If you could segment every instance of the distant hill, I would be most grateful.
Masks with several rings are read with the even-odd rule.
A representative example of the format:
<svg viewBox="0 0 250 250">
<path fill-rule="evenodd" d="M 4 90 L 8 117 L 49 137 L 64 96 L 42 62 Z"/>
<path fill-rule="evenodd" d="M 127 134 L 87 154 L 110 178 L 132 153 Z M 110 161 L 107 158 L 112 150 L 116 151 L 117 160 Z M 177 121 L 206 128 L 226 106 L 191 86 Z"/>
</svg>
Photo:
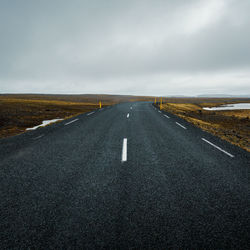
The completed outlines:
<svg viewBox="0 0 250 250">
<path fill-rule="evenodd" d="M 202 98 L 206 97 L 211 98 L 250 98 L 250 94 L 242 95 L 233 95 L 217 94 L 204 94 L 200 95 L 197 95 L 197 97 L 201 97 Z"/>
<path fill-rule="evenodd" d="M 30 100 L 50 100 L 57 101 L 76 102 L 80 102 L 97 103 L 101 100 L 103 104 L 118 103 L 124 102 L 141 101 L 154 101 L 154 97 L 146 96 L 123 95 L 119 95 L 97 94 L 67 94 L 69 95 L 63 94 L 0 94 L 0 97 L 3 98 L 25 99 Z"/>
</svg>

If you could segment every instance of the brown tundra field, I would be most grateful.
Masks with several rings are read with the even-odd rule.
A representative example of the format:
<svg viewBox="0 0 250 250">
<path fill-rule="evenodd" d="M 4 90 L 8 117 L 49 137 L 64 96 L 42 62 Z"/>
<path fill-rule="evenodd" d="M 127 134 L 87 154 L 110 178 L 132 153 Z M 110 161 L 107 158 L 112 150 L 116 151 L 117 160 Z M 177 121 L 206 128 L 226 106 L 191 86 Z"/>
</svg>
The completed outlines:
<svg viewBox="0 0 250 250">
<path fill-rule="evenodd" d="M 196 126 L 223 139 L 244 149 L 250 152 L 250 109 L 240 110 L 211 111 L 204 110 L 203 107 L 214 107 L 219 106 L 224 104 L 241 103 L 250 103 L 250 98 L 222 98 L 168 98 L 164 100 L 163 110 L 170 112 L 190 122 Z"/>
<path fill-rule="evenodd" d="M 152 101 L 154 98 L 146 97 L 127 96 L 111 95 L 52 95 L 30 94 L 2 94 L 0 97 L 0 138 L 16 135 L 25 132 L 27 128 L 30 128 L 40 124 L 45 120 L 60 119 L 65 119 L 99 108 L 99 101 L 102 101 L 102 107 L 113 105 L 117 103 L 131 101 Z"/>
<path fill-rule="evenodd" d="M 40 124 L 45 120 L 57 119 L 66 119 L 76 115 L 94 110 L 99 108 L 99 101 L 102 101 L 102 106 L 113 105 L 120 102 L 141 101 L 154 101 L 155 97 L 148 97 L 109 95 L 49 95 L 27 94 L 10 94 L 6 95 L 0 95 L 0 138 L 16 135 L 25 132 L 27 128 L 30 128 Z M 202 107 L 213 107 L 231 103 L 235 103 L 250 102 L 249 98 L 176 98 L 163 98 L 163 109 L 181 117 L 204 130 L 232 143 L 250 152 L 250 110 L 207 111 Z"/>
</svg>

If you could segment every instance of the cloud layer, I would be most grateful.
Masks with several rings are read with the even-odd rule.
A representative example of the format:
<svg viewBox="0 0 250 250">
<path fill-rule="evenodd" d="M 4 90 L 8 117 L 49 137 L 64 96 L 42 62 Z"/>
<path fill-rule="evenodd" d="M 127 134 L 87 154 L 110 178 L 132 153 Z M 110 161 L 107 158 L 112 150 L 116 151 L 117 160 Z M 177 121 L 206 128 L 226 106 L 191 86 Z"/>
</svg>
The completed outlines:
<svg viewBox="0 0 250 250">
<path fill-rule="evenodd" d="M 124 94 L 163 95 L 184 94 L 193 95 L 205 93 L 210 94 L 224 93 L 229 94 L 250 94 L 250 14 L 250 0 L 212 0 L 208 1 L 194 0 L 187 1 L 183 0 L 132 0 L 124 1 L 76 0 L 72 1 L 60 0 L 21 1 L 17 0 L 5 0 L 0 2 L 0 88 L 0 92 L 59 93 L 107 93 Z"/>
</svg>

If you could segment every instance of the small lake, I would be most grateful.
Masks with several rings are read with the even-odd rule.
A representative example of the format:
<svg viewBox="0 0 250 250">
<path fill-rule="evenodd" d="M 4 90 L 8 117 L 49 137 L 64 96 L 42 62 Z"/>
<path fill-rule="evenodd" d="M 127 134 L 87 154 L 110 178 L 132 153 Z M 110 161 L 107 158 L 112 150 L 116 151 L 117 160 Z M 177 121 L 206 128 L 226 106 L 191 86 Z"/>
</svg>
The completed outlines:
<svg viewBox="0 0 250 250">
<path fill-rule="evenodd" d="M 250 103 L 238 103 L 236 104 L 229 104 L 216 107 L 208 108 L 209 107 L 202 108 L 205 110 L 213 111 L 226 110 L 233 110 L 246 109 L 250 109 Z"/>
</svg>

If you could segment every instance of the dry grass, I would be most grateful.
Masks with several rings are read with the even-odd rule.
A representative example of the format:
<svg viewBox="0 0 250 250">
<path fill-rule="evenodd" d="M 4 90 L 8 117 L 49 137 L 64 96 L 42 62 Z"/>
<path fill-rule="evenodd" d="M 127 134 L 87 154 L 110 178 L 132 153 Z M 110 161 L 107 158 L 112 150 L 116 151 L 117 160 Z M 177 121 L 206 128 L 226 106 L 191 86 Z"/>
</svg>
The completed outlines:
<svg viewBox="0 0 250 250">
<path fill-rule="evenodd" d="M 95 104 L 99 102 L 100 99 L 104 105 L 108 105 L 118 103 L 124 102 L 141 101 L 153 101 L 154 97 L 135 96 L 121 95 L 101 95 L 99 94 L 95 95 L 91 94 L 77 95 L 60 95 L 38 94 L 11 94 L 1 95 L 0 93 L 0 100 L 7 99 L 37 100 L 42 101 L 40 100 L 49 101 L 61 101 L 77 103 L 88 103 Z"/>
<path fill-rule="evenodd" d="M 89 103 L 77 103 L 60 101 L 34 100 L 7 98 L 2 99 L 0 96 L 0 136 L 1 138 L 19 134 L 23 132 L 28 128 L 41 124 L 43 120 L 49 120 L 57 118 L 65 119 L 76 115 L 96 109 L 98 106 L 97 104 Z"/>
<path fill-rule="evenodd" d="M 179 116 L 184 119 L 192 123 L 196 126 L 201 128 L 205 131 L 209 132 L 217 136 L 250 152 L 250 110 L 238 110 L 216 111 L 208 111 L 203 109 L 203 107 L 213 107 L 228 103 L 250 102 L 250 99 L 212 99 L 214 98 L 205 99 L 191 98 L 187 100 L 187 99 L 178 98 L 178 103 L 175 98 L 174 100 L 168 99 L 168 103 L 163 104 L 163 109 L 174 114 Z"/>
<path fill-rule="evenodd" d="M 127 96 L 105 95 L 57 95 L 13 94 L 11 95 L 0 95 L 0 138 L 16 135 L 25 132 L 26 128 L 34 127 L 40 124 L 45 120 L 49 120 L 59 118 L 64 119 L 97 109 L 99 106 L 99 100 L 101 100 L 103 106 L 111 105 L 122 102 L 137 101 L 144 101 L 153 100 L 153 98 L 147 97 Z"/>
</svg>

